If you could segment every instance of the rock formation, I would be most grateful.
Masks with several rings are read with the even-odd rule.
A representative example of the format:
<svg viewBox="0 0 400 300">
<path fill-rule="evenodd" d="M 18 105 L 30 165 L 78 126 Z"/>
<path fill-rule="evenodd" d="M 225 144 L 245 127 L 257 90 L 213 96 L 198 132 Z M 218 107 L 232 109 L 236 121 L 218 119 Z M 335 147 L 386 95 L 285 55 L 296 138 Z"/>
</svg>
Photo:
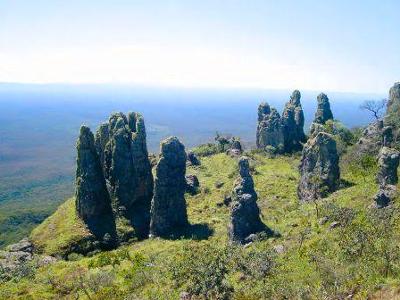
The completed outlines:
<svg viewBox="0 0 400 300">
<path fill-rule="evenodd" d="M 395 149 L 386 147 L 382 147 L 379 153 L 378 158 L 378 168 L 379 168 L 377 176 L 377 182 L 382 186 L 388 185 L 393 185 L 397 184 L 398 180 L 397 170 L 399 165 L 400 152 Z"/>
<path fill-rule="evenodd" d="M 399 113 L 400 105 L 400 82 L 397 82 L 390 88 L 389 93 L 389 97 L 387 105 L 387 115 L 393 114 L 391 113 L 397 114 Z"/>
<path fill-rule="evenodd" d="M 187 192 L 193 195 L 197 194 L 199 190 L 200 184 L 198 179 L 196 175 L 190 174 L 185 177 L 186 179 L 186 192 Z"/>
<path fill-rule="evenodd" d="M 374 200 L 374 206 L 377 208 L 383 208 L 389 205 L 393 200 L 396 195 L 396 186 L 387 184 L 389 185 L 380 186 L 378 193 L 375 195 Z"/>
<path fill-rule="evenodd" d="M 230 210 L 231 212 L 230 222 L 228 231 L 230 242 L 244 243 L 246 239 L 249 235 L 264 231 L 271 232 L 262 222 L 260 218 L 260 211 L 257 202 L 257 195 L 254 189 L 254 183 L 250 172 L 248 159 L 246 157 L 242 157 L 239 161 L 239 169 L 240 177 L 238 178 L 232 193 L 232 202 Z"/>
<path fill-rule="evenodd" d="M 232 138 L 231 141 L 231 146 L 229 150 L 228 149 L 227 154 L 232 155 L 230 156 L 236 157 L 240 156 L 242 154 L 243 150 L 240 140 L 237 138 Z"/>
<path fill-rule="evenodd" d="M 258 123 L 256 140 L 257 148 L 264 149 L 268 146 L 274 147 L 277 152 L 284 152 L 288 153 L 302 149 L 302 144 L 306 141 L 306 137 L 304 133 L 304 115 L 300 101 L 301 95 L 299 91 L 295 90 L 286 104 L 281 118 L 277 111 L 266 103 L 259 104 L 258 113 Z"/>
<path fill-rule="evenodd" d="M 112 213 L 110 198 L 105 183 L 99 157 L 96 151 L 93 134 L 87 126 L 80 127 L 80 133 L 77 144 L 77 158 L 76 181 L 76 193 L 75 191 L 77 213 L 88 226 L 97 238 L 103 239 L 106 234 L 110 235 L 115 238 L 115 226 Z"/>
<path fill-rule="evenodd" d="M 189 224 L 187 218 L 186 203 L 184 195 L 186 187 L 186 181 L 185 177 L 186 167 L 186 154 L 184 145 L 175 137 L 171 137 L 161 142 L 161 154 L 156 169 L 156 175 L 154 187 L 154 195 L 151 204 L 151 213 L 150 236 L 167 236 L 174 233 L 177 229 L 185 227 Z"/>
<path fill-rule="evenodd" d="M 320 94 L 319 94 L 317 98 L 318 104 L 317 110 L 315 114 L 314 123 L 323 124 L 324 124 L 329 120 L 333 120 L 333 115 L 330 106 L 329 99 L 326 94 L 322 93 Z"/>
<path fill-rule="evenodd" d="M 268 104 L 262 103 L 259 108 L 259 121 L 257 129 L 257 134 L 256 138 L 257 148 L 264 149 L 268 146 L 272 146 L 278 151 L 282 151 L 284 148 L 284 128 L 279 114 L 275 108 L 270 109 Z"/>
<path fill-rule="evenodd" d="M 201 164 L 200 161 L 195 154 L 191 151 L 190 150 L 187 154 L 187 159 L 189 167 L 190 166 L 199 166 Z"/>
<path fill-rule="evenodd" d="M 153 189 L 153 181 L 146 143 L 146 132 L 143 118 L 139 113 L 130 112 L 127 117 L 122 113 L 115 113 L 110 116 L 108 123 L 102 124 L 96 134 L 95 145 L 102 164 L 103 173 L 106 180 L 108 190 L 111 198 L 114 215 L 118 218 L 125 218 L 134 228 L 137 236 L 141 238 L 148 236 L 150 217 L 149 212 Z"/>
<path fill-rule="evenodd" d="M 304 148 L 302 154 L 301 163 L 299 167 L 300 174 L 301 176 L 298 188 L 298 196 L 301 201 L 311 201 L 325 196 L 329 193 L 334 191 L 338 188 L 340 179 L 339 160 L 335 141 L 331 135 L 320 131 L 314 138 L 309 139 Z"/>
<path fill-rule="evenodd" d="M 304 133 L 304 115 L 300 101 L 301 95 L 299 91 L 295 90 L 292 94 L 289 102 L 285 106 L 282 116 L 282 121 L 284 129 L 284 144 L 285 152 L 288 153 L 302 149 L 302 143 L 306 142 L 306 137 Z"/>
</svg>

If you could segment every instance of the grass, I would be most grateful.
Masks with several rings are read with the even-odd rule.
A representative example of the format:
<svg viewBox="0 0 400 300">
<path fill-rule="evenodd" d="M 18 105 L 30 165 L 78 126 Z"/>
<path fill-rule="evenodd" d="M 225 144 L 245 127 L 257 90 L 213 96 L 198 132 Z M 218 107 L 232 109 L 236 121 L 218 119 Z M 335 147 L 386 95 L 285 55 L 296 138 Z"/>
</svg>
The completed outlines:
<svg viewBox="0 0 400 300">
<path fill-rule="evenodd" d="M 40 252 L 43 252 L 49 255 L 62 255 L 73 245 L 81 241 L 91 237 L 91 233 L 87 229 L 81 220 L 76 214 L 74 198 L 70 198 L 58 208 L 56 212 L 34 229 L 31 234 L 31 239 Z"/>
<path fill-rule="evenodd" d="M 346 164 L 341 165 L 343 184 L 341 189 L 316 203 L 299 203 L 296 192 L 299 177 L 298 172 L 299 156 L 287 156 L 270 158 L 254 153 L 249 155 L 263 222 L 282 236 L 259 241 L 246 248 L 229 247 L 227 241 L 227 227 L 229 220 L 229 208 L 220 204 L 225 196 L 230 194 L 238 172 L 236 160 L 224 154 L 218 154 L 201 158 L 201 166 L 188 168 L 187 173 L 198 175 L 201 187 L 200 193 L 193 196 L 186 194 L 189 219 L 192 225 L 203 225 L 209 227 L 211 235 L 202 235 L 192 231 L 192 239 L 187 236 L 177 239 L 150 239 L 132 243 L 113 251 L 97 254 L 91 257 L 77 257 L 72 261 L 60 261 L 52 265 L 39 268 L 32 277 L 5 282 L 0 285 L 0 298 L 42 299 L 78 297 L 84 299 L 177 299 L 182 290 L 200 294 L 197 299 L 319 299 L 342 298 L 352 295 L 356 299 L 377 298 L 381 295 L 397 296 L 396 288 L 400 283 L 400 258 L 397 254 L 400 237 L 400 216 L 397 203 L 390 209 L 380 211 L 391 212 L 392 217 L 385 217 L 384 222 L 375 221 L 375 211 L 369 207 L 377 188 L 373 174 L 364 177 L 353 175 Z M 32 232 L 32 238 L 45 253 L 54 254 L 64 250 L 70 243 L 86 237 L 88 233 L 76 217 L 72 199 L 69 199 L 49 218 Z M 342 225 L 331 230 L 330 224 L 335 220 Z M 279 246 L 284 248 L 283 253 L 278 253 L 273 249 Z M 322 217 L 328 218 L 326 223 L 320 223 Z"/>
</svg>

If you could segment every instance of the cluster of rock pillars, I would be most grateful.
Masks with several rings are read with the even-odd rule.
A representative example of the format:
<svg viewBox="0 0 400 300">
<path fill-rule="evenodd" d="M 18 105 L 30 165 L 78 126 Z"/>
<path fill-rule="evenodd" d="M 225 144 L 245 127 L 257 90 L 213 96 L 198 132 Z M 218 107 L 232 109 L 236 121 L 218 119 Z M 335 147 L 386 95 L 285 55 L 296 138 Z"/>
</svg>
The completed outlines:
<svg viewBox="0 0 400 300">
<path fill-rule="evenodd" d="M 146 133 L 143 117 L 137 113 L 116 113 L 111 115 L 107 123 L 101 124 L 94 136 L 88 127 L 82 125 L 77 143 L 76 200 L 76 209 L 79 216 L 104 247 L 112 247 L 133 237 L 141 239 L 149 237 L 168 237 L 189 226 L 185 197 L 186 191 L 193 194 L 198 191 L 199 181 L 195 175 L 186 175 L 186 165 L 198 165 L 202 162 L 192 152 L 186 153 L 184 145 L 175 137 L 171 137 L 161 142 L 160 153 L 153 176 L 152 167 L 146 145 Z M 277 110 L 264 103 L 259 106 L 256 139 L 257 148 L 278 153 L 290 153 L 302 151 L 301 161 L 299 166 L 300 178 L 298 186 L 298 196 L 301 201 L 314 201 L 336 191 L 340 185 L 339 157 L 334 137 L 325 131 L 325 123 L 333 119 L 328 96 L 322 93 L 317 98 L 318 105 L 308 138 L 304 132 L 304 116 L 300 100 L 301 93 L 295 89 L 286 105 L 281 116 Z M 239 169 L 239 177 L 236 181 L 230 199 L 230 219 L 228 231 L 230 241 L 243 244 L 252 239 L 257 233 L 264 232 L 270 236 L 276 234 L 261 221 L 253 179 L 250 172 L 249 159 L 242 155 L 242 147 L 237 140 L 232 145 L 231 154 L 237 157 Z M 378 158 L 379 169 L 377 177 L 380 187 L 375 199 L 376 207 L 383 207 L 389 204 L 394 194 L 400 155 L 398 151 L 391 147 L 393 140 L 393 130 L 381 120 L 367 128 L 359 144 L 365 144 L 372 130 L 378 138 L 380 147 Z M 391 88 L 388 109 L 393 105 L 400 105 L 400 84 L 398 83 Z"/>
</svg>

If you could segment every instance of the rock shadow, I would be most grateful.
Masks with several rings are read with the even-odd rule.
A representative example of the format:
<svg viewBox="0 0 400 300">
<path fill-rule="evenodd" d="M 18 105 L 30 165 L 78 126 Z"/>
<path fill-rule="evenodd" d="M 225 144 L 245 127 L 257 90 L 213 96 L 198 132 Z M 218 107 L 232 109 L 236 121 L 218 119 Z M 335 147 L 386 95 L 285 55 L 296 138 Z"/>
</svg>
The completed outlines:
<svg viewBox="0 0 400 300">
<path fill-rule="evenodd" d="M 348 188 L 352 187 L 356 185 L 355 183 L 344 179 L 340 179 L 339 185 L 337 190 L 347 189 Z"/>
<path fill-rule="evenodd" d="M 190 224 L 184 227 L 175 229 L 174 232 L 168 235 L 161 236 L 162 238 L 172 240 L 187 239 L 198 240 L 196 241 L 202 240 L 206 240 L 211 236 L 213 235 L 214 231 L 208 224 L 204 223 L 200 223 L 198 224 Z"/>
</svg>

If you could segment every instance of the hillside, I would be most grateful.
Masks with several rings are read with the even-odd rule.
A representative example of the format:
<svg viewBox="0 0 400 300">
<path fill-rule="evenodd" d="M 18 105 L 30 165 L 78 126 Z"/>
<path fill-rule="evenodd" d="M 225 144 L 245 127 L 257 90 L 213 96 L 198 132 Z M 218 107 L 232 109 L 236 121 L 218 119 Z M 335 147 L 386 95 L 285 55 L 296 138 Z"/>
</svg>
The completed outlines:
<svg viewBox="0 0 400 300">
<path fill-rule="evenodd" d="M 400 265 L 398 246 L 400 240 L 398 203 L 381 210 L 370 208 L 373 196 L 377 189 L 374 172 L 362 173 L 357 166 L 348 164 L 345 155 L 341 163 L 342 184 L 339 190 L 319 202 L 302 204 L 298 202 L 297 192 L 299 156 L 280 156 L 273 158 L 253 152 L 247 154 L 251 159 L 251 166 L 263 222 L 282 236 L 259 240 L 245 247 L 228 246 L 227 227 L 230 210 L 222 203 L 224 196 L 230 194 L 238 171 L 236 159 L 224 154 L 218 154 L 202 158 L 200 167 L 188 167 L 187 174 L 197 174 L 202 192 L 194 196 L 186 194 L 191 228 L 179 239 L 149 239 L 128 244 L 113 251 L 98 253 L 86 258 L 77 254 L 70 254 L 67 261 L 61 260 L 53 264 L 40 267 L 26 266 L 27 271 L 0 285 L 0 299 L 51 299 L 55 298 L 106 299 L 178 299 L 183 291 L 198 296 L 191 299 L 271 299 L 300 298 L 317 299 L 330 298 L 379 298 L 381 294 L 395 299 L 397 290 L 390 288 L 399 284 L 398 273 Z M 69 209 L 73 200 L 68 200 L 56 213 L 33 231 L 32 239 L 41 245 L 40 249 L 49 254 L 62 254 L 66 243 L 85 233 L 83 224 L 77 222 L 74 209 Z"/>
</svg>

